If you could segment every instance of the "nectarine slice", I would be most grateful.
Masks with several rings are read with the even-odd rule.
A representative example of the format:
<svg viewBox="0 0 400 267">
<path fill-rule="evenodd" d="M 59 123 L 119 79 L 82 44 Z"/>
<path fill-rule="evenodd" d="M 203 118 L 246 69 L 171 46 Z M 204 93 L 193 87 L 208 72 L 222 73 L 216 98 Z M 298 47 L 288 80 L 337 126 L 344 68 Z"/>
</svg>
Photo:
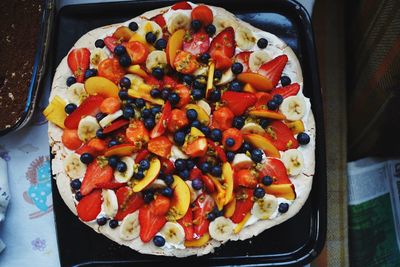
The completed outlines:
<svg viewBox="0 0 400 267">
<path fill-rule="evenodd" d="M 210 239 L 210 235 L 207 233 L 206 233 L 199 238 L 200 239 L 188 240 L 184 242 L 185 247 L 201 247 L 205 245 Z"/>
<path fill-rule="evenodd" d="M 174 68 L 173 63 L 174 61 L 178 50 L 182 49 L 184 37 L 186 32 L 184 29 L 180 29 L 180 30 L 175 31 L 170 37 L 168 41 L 166 49 L 167 61 L 171 66 L 173 68 Z"/>
<path fill-rule="evenodd" d="M 277 148 L 266 138 L 260 135 L 256 134 L 245 134 L 247 135 L 243 135 L 244 140 L 248 142 L 254 146 L 260 149 L 262 149 L 267 156 L 272 157 L 280 158 L 280 154 Z"/>
<path fill-rule="evenodd" d="M 144 70 L 139 66 L 141 65 L 132 65 L 128 67 L 127 70 L 128 73 L 135 74 L 143 78 L 147 78 L 148 76 L 148 75 L 145 70 Z"/>
<path fill-rule="evenodd" d="M 139 192 L 141 191 L 153 182 L 157 177 L 159 173 L 161 168 L 161 164 L 159 159 L 157 158 L 153 158 L 150 163 L 150 167 L 147 171 L 144 178 L 135 184 L 134 184 L 132 189 L 133 189 L 134 192 Z"/>
<path fill-rule="evenodd" d="M 265 77 L 259 74 L 255 73 L 247 72 L 243 72 L 245 73 L 240 73 L 237 77 L 238 80 L 244 83 L 247 83 L 257 90 L 265 91 L 269 91 L 273 89 L 273 85 L 271 81 Z"/>
<path fill-rule="evenodd" d="M 236 234 L 240 232 L 244 226 L 247 221 L 248 221 L 251 216 L 251 214 L 249 211 L 245 216 L 242 221 L 237 224 L 233 231 Z"/>
<path fill-rule="evenodd" d="M 122 157 L 123 156 L 129 156 L 131 155 L 139 149 L 134 145 L 132 144 L 119 144 L 121 145 L 116 145 L 109 148 L 105 151 L 104 155 L 107 157 L 113 156 L 114 155 Z"/>
<path fill-rule="evenodd" d="M 296 197 L 295 189 L 293 184 L 271 184 L 273 185 L 265 186 L 263 184 L 263 188 L 264 188 L 266 193 L 269 194 L 273 195 L 277 197 L 281 197 L 286 199 L 289 200 L 294 200 Z"/>
<path fill-rule="evenodd" d="M 174 190 L 170 209 L 167 214 L 168 220 L 178 220 L 184 217 L 189 208 L 190 202 L 190 190 L 188 186 L 179 176 L 175 175 L 174 176 L 174 181 L 172 185 L 171 186 L 173 190 Z"/>
<path fill-rule="evenodd" d="M 111 81 L 106 78 L 99 76 L 94 76 L 96 77 L 91 77 L 85 81 L 85 89 L 89 95 L 100 95 L 106 97 L 114 97 L 118 98 L 118 94 L 119 90 L 117 85 Z"/>
<path fill-rule="evenodd" d="M 224 180 L 225 194 L 225 200 L 224 205 L 228 204 L 231 200 L 233 196 L 233 171 L 231 166 L 230 163 L 226 162 L 222 164 L 222 176 Z"/>
<path fill-rule="evenodd" d="M 234 213 L 236 206 L 236 198 L 232 198 L 232 200 L 225 206 L 224 211 L 224 216 L 228 218 L 230 218 Z"/>
<path fill-rule="evenodd" d="M 282 114 L 278 112 L 264 109 L 254 109 L 249 111 L 249 115 L 265 118 L 273 119 L 282 120 L 286 119 L 285 115 Z"/>
</svg>

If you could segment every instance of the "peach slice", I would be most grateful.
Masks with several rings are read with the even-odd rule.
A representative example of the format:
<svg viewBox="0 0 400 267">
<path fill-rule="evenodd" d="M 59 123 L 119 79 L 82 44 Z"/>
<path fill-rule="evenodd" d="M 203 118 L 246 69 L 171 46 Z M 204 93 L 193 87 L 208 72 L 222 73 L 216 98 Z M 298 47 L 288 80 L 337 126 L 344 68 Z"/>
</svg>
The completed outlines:
<svg viewBox="0 0 400 267">
<path fill-rule="evenodd" d="M 170 210 L 168 212 L 167 216 L 169 221 L 173 220 L 171 221 L 178 220 L 184 217 L 189 208 L 190 202 L 190 190 L 187 184 L 179 176 L 175 175 L 173 176 L 174 180 L 173 184 L 171 186 L 173 190 L 173 194 L 172 199 Z"/>
<path fill-rule="evenodd" d="M 272 90 L 274 86 L 271 81 L 267 78 L 259 74 L 255 73 L 247 72 L 243 72 L 245 73 L 240 73 L 237 77 L 238 80 L 244 83 L 247 83 L 251 85 L 254 89 L 262 91 L 268 91 Z"/>
<path fill-rule="evenodd" d="M 217 190 L 213 193 L 211 195 L 213 198 L 216 204 L 218 209 L 221 210 L 223 209 L 225 202 L 226 191 L 224 190 L 223 186 L 220 181 L 216 178 L 210 175 L 207 177 L 210 177 L 212 180 Z"/>
<path fill-rule="evenodd" d="M 249 115 L 265 118 L 281 120 L 285 120 L 286 119 L 285 115 L 282 114 L 278 112 L 264 109 L 254 109 L 249 111 Z"/>
<path fill-rule="evenodd" d="M 207 82 L 206 92 L 205 96 L 208 97 L 210 91 L 213 87 L 214 77 L 215 64 L 212 62 L 209 66 Z"/>
<path fill-rule="evenodd" d="M 173 63 L 175 59 L 177 52 L 177 50 L 179 50 L 182 48 L 183 44 L 184 37 L 186 32 L 184 29 L 180 29 L 180 30 L 175 31 L 170 37 L 168 41 L 166 49 L 167 61 L 171 66 L 173 68 L 174 68 Z"/>
<path fill-rule="evenodd" d="M 134 184 L 132 188 L 134 192 L 139 192 L 141 191 L 153 182 L 157 177 L 159 173 L 161 168 L 161 164 L 159 159 L 157 158 L 153 158 L 150 163 L 150 167 L 147 171 L 144 178 L 136 183 L 137 184 Z"/>
<path fill-rule="evenodd" d="M 143 78 L 147 78 L 148 76 L 148 75 L 145 70 L 144 70 L 139 66 L 141 65 L 132 65 L 128 67 L 127 70 L 128 73 L 135 74 Z"/>
<path fill-rule="evenodd" d="M 90 78 L 85 81 L 85 90 L 86 90 L 88 94 L 93 95 L 98 95 L 96 94 L 106 97 L 114 97 L 118 98 L 118 94 L 119 90 L 118 86 L 114 83 L 106 78 L 100 76 L 96 76 Z"/>
<path fill-rule="evenodd" d="M 298 121 L 285 122 L 285 123 L 290 129 L 294 135 L 305 131 L 304 125 L 302 121 L 300 120 L 296 120 Z"/>
<path fill-rule="evenodd" d="M 248 83 L 247 82 L 243 88 L 244 93 L 245 92 L 252 93 L 256 93 L 256 91 L 252 85 Z"/>
<path fill-rule="evenodd" d="M 207 139 L 204 137 L 198 137 L 197 139 L 191 142 L 189 142 L 185 145 L 184 143 L 183 149 L 186 154 L 191 157 L 202 157 L 206 154 L 208 146 Z"/>
<path fill-rule="evenodd" d="M 295 189 L 293 184 L 272 184 L 268 186 L 264 186 L 263 184 L 263 188 L 264 188 L 266 193 L 269 194 L 273 195 L 277 197 L 281 197 L 286 199 L 289 200 L 294 200 L 296 197 Z"/>
<path fill-rule="evenodd" d="M 62 128 L 65 128 L 64 123 L 65 120 L 67 116 L 65 109 L 66 102 L 61 98 L 59 96 L 55 96 L 43 112 L 43 114 L 46 118 L 49 121 L 53 123 Z"/>
<path fill-rule="evenodd" d="M 232 198 L 232 199 L 225 207 L 224 211 L 224 215 L 225 217 L 230 218 L 234 213 L 236 206 L 236 198 Z"/>
<path fill-rule="evenodd" d="M 236 234 L 240 232 L 241 231 L 245 224 L 251 216 L 251 214 L 252 213 L 248 212 L 240 223 L 237 224 L 233 231 Z"/>
<path fill-rule="evenodd" d="M 106 150 L 104 154 L 106 157 L 110 157 L 111 156 L 116 155 L 120 157 L 126 156 L 130 156 L 131 155 L 139 149 L 134 145 L 132 144 L 119 144 L 121 145 L 116 145 L 111 147 Z"/>
<path fill-rule="evenodd" d="M 184 242 L 185 247 L 201 247 L 205 245 L 210 239 L 210 235 L 207 233 L 206 233 L 203 235 L 198 239 L 188 240 Z"/>
<path fill-rule="evenodd" d="M 149 93 L 142 89 L 143 88 L 145 88 L 140 85 L 138 90 L 134 89 L 129 89 L 128 91 L 128 95 L 134 98 L 142 98 L 147 101 L 157 105 L 164 105 L 164 100 L 157 98 L 158 99 L 151 97 L 151 95 Z"/>
<path fill-rule="evenodd" d="M 135 33 L 127 27 L 125 26 L 121 26 L 116 29 L 117 30 L 113 33 L 113 37 L 119 40 L 125 41 L 125 42 L 130 40 L 130 39 Z"/>
<path fill-rule="evenodd" d="M 230 163 L 226 162 L 222 164 L 222 177 L 224 178 L 225 196 L 225 200 L 224 205 L 228 204 L 232 199 L 233 195 L 233 171 L 231 166 Z"/>
<path fill-rule="evenodd" d="M 200 122 L 201 123 L 207 126 L 208 126 L 210 122 L 210 118 L 206 111 L 201 107 L 199 105 L 193 104 L 189 104 L 185 106 L 185 110 L 192 109 L 193 109 L 197 112 L 198 116 L 198 119 Z"/>
<path fill-rule="evenodd" d="M 244 140 L 256 147 L 262 149 L 267 156 L 272 157 L 280 158 L 280 154 L 277 148 L 266 138 L 260 135 L 256 134 L 245 134 L 247 135 L 243 135 Z"/>
</svg>

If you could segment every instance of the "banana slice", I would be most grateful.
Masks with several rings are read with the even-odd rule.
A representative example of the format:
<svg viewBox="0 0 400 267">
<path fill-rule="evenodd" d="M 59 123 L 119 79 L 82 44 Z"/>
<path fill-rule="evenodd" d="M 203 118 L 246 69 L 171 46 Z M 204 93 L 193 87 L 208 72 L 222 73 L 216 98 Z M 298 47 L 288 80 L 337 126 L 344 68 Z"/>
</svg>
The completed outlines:
<svg viewBox="0 0 400 267">
<path fill-rule="evenodd" d="M 171 16 L 167 23 L 167 26 L 168 30 L 171 34 L 180 29 L 189 29 L 191 20 L 188 16 L 182 13 L 176 13 L 172 16 Z"/>
<path fill-rule="evenodd" d="M 146 34 L 150 32 L 154 33 L 157 39 L 156 40 L 160 39 L 162 37 L 163 33 L 161 27 L 156 22 L 149 20 L 141 24 L 139 29 L 138 32 L 141 35 L 145 38 L 146 38 Z"/>
<path fill-rule="evenodd" d="M 156 50 L 154 51 L 152 51 L 148 56 L 146 60 L 146 67 L 149 72 L 151 72 L 154 68 L 159 67 L 164 68 L 167 64 L 167 59 L 166 54 L 164 51 Z"/>
<path fill-rule="evenodd" d="M 122 222 L 119 228 L 119 237 L 124 240 L 128 241 L 133 239 L 139 236 L 140 231 L 140 227 L 138 217 L 138 211 L 135 212 L 130 214 L 125 217 Z"/>
<path fill-rule="evenodd" d="M 88 95 L 84 87 L 84 84 L 82 83 L 75 83 L 68 87 L 66 94 L 69 102 L 78 105 L 80 105 L 83 101 Z"/>
<path fill-rule="evenodd" d="M 174 159 L 179 159 L 179 158 L 183 159 L 187 159 L 189 158 L 188 155 L 187 155 L 178 147 L 174 145 L 171 148 L 171 157 L 176 158 Z"/>
<path fill-rule="evenodd" d="M 304 115 L 306 111 L 306 105 L 305 101 L 302 96 L 292 96 L 285 98 L 281 105 L 279 109 L 282 114 L 285 115 L 287 120 L 292 121 L 300 120 Z"/>
<path fill-rule="evenodd" d="M 114 191 L 110 189 L 103 189 L 102 192 L 103 203 L 102 204 L 102 211 L 104 211 L 108 218 L 112 218 L 117 214 L 118 210 L 118 203 L 116 195 Z"/>
<path fill-rule="evenodd" d="M 185 233 L 183 228 L 179 223 L 173 222 L 166 222 L 166 223 L 160 231 L 160 234 L 165 237 L 166 242 L 167 242 L 171 244 L 178 245 L 183 243 L 185 239 Z"/>
<path fill-rule="evenodd" d="M 197 102 L 197 105 L 203 108 L 204 110 L 208 115 L 209 117 L 211 114 L 211 108 L 209 104 L 205 101 L 203 100 L 201 100 Z"/>
<path fill-rule="evenodd" d="M 131 83 L 131 88 L 134 89 L 138 89 L 140 85 L 144 84 L 144 79 L 139 76 L 135 74 L 126 74 L 125 77 L 129 79 Z"/>
<path fill-rule="evenodd" d="M 162 189 L 168 186 L 167 185 L 163 180 L 160 179 L 156 179 L 146 188 L 150 189 L 159 190 L 157 189 Z"/>
<path fill-rule="evenodd" d="M 126 164 L 127 168 L 125 172 L 120 172 L 117 170 L 114 171 L 114 176 L 116 181 L 122 183 L 128 182 L 131 178 L 133 176 L 134 170 L 134 165 L 135 165 L 134 161 L 131 157 L 125 156 L 126 157 L 122 157 L 120 160 Z"/>
<path fill-rule="evenodd" d="M 223 30 L 228 27 L 233 27 L 233 29 L 239 28 L 238 27 L 238 25 L 235 19 L 233 18 L 228 17 L 224 16 L 215 16 L 213 22 L 216 28 L 216 34 L 217 34 Z"/>
<path fill-rule="evenodd" d="M 193 76 L 208 76 L 208 74 L 209 66 L 204 64 L 203 64 L 198 67 L 200 68 L 197 68 L 193 74 Z"/>
<path fill-rule="evenodd" d="M 257 199 L 252 208 L 251 213 L 256 217 L 263 220 L 269 219 L 271 216 L 276 210 L 278 206 L 278 202 L 275 196 L 266 194 L 262 199 Z"/>
<path fill-rule="evenodd" d="M 218 85 L 223 85 L 228 83 L 232 81 L 235 77 L 230 67 L 229 69 L 228 69 L 223 73 L 221 79 L 215 84 Z"/>
<path fill-rule="evenodd" d="M 234 225 L 232 221 L 228 218 L 224 217 L 219 217 L 210 223 L 209 228 L 209 232 L 211 237 L 219 241 L 224 241 L 228 240 L 232 233 L 233 233 Z"/>
<path fill-rule="evenodd" d="M 80 157 L 77 154 L 73 153 L 67 156 L 63 161 L 64 167 L 64 169 L 69 177 L 73 179 L 79 178 L 83 177 L 86 171 L 86 165 L 80 161 Z"/>
<path fill-rule="evenodd" d="M 106 52 L 101 48 L 96 48 L 92 50 L 90 56 L 90 61 L 91 67 L 98 69 L 97 68 L 98 64 L 102 61 L 108 58 L 108 56 Z"/>
<path fill-rule="evenodd" d="M 282 155 L 281 159 L 285 166 L 287 170 L 287 173 L 292 176 L 295 176 L 299 174 L 303 171 L 304 165 L 304 158 L 302 154 L 299 150 L 295 149 L 290 149 L 286 151 Z"/>
<path fill-rule="evenodd" d="M 243 153 L 240 153 L 236 154 L 232 162 L 232 166 L 234 167 L 247 168 L 251 168 L 251 167 L 253 164 L 253 162 L 250 157 Z"/>
<path fill-rule="evenodd" d="M 82 119 L 79 123 L 77 132 L 78 134 L 79 139 L 83 141 L 83 142 L 87 142 L 88 141 L 96 136 L 96 132 L 100 127 L 95 117 L 91 116 L 87 116 Z"/>
<path fill-rule="evenodd" d="M 251 133 L 263 135 L 265 132 L 265 130 L 258 124 L 253 122 L 249 122 L 244 125 L 241 130 L 240 130 L 242 134 L 251 134 Z"/>
<path fill-rule="evenodd" d="M 109 125 L 115 120 L 124 114 L 122 110 L 118 110 L 117 112 L 110 114 L 109 114 L 102 119 L 99 123 L 102 128 L 104 128 Z"/>
<path fill-rule="evenodd" d="M 259 50 L 252 52 L 249 57 L 249 67 L 252 72 L 258 72 L 260 66 L 266 62 L 270 61 L 272 59 L 270 55 L 264 50 Z"/>
<path fill-rule="evenodd" d="M 238 28 L 235 28 L 235 37 L 236 43 L 239 48 L 243 50 L 249 50 L 253 48 L 256 43 L 256 39 L 253 34 L 251 30 L 246 27 L 242 26 Z"/>
</svg>

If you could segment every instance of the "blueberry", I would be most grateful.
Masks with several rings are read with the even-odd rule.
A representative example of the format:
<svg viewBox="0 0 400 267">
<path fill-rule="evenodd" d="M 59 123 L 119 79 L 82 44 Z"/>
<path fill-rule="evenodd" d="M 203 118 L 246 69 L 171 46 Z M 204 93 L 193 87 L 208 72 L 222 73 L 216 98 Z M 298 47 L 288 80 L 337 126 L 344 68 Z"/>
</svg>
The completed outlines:
<svg viewBox="0 0 400 267">
<path fill-rule="evenodd" d="M 186 111 L 186 115 L 189 121 L 193 121 L 197 119 L 198 115 L 197 111 L 193 109 L 189 109 Z"/>
<path fill-rule="evenodd" d="M 282 104 L 283 100 L 283 99 L 282 95 L 278 94 L 275 94 L 272 99 L 272 100 L 276 102 L 278 106 Z"/>
<path fill-rule="evenodd" d="M 200 20 L 192 20 L 191 25 L 191 29 L 192 27 L 193 31 L 197 32 L 202 26 L 202 24 Z"/>
<path fill-rule="evenodd" d="M 105 217 L 101 217 L 96 219 L 97 224 L 101 226 L 106 224 L 107 222 L 107 218 Z"/>
<path fill-rule="evenodd" d="M 130 22 L 128 26 L 130 30 L 135 31 L 137 31 L 139 27 L 137 23 L 133 21 L 131 22 Z"/>
<path fill-rule="evenodd" d="M 254 189 L 253 194 L 254 197 L 257 198 L 261 199 L 262 198 L 265 196 L 265 191 L 262 187 L 258 187 Z"/>
<path fill-rule="evenodd" d="M 235 80 L 233 81 L 232 81 L 229 87 L 229 88 L 231 91 L 240 92 L 242 91 L 242 86 L 240 82 Z"/>
<path fill-rule="evenodd" d="M 263 118 L 259 120 L 259 123 L 261 127 L 265 128 L 269 125 L 270 121 L 267 119 Z"/>
<path fill-rule="evenodd" d="M 306 133 L 302 132 L 298 134 L 297 137 L 298 142 L 302 145 L 305 145 L 309 143 L 310 141 L 310 136 Z"/>
<path fill-rule="evenodd" d="M 192 181 L 192 185 L 193 189 L 198 190 L 202 189 L 203 187 L 203 183 L 201 179 L 197 178 L 193 180 Z"/>
<path fill-rule="evenodd" d="M 121 172 L 125 172 L 127 170 L 127 166 L 125 162 L 121 161 L 120 160 L 117 164 L 117 168 L 116 166 L 117 171 Z"/>
<path fill-rule="evenodd" d="M 145 159 L 143 160 L 141 160 L 139 164 L 139 167 L 143 170 L 148 170 L 150 168 L 150 164 L 149 160 Z"/>
<path fill-rule="evenodd" d="M 232 162 L 235 156 L 235 153 L 231 151 L 227 151 L 226 153 L 227 159 L 229 162 Z"/>
<path fill-rule="evenodd" d="M 75 198 L 78 202 L 79 201 L 83 198 L 83 196 L 80 191 L 79 191 L 75 193 Z"/>
<path fill-rule="evenodd" d="M 267 102 L 267 106 L 269 110 L 276 110 L 278 107 L 277 103 L 273 100 L 271 100 Z"/>
<path fill-rule="evenodd" d="M 125 53 L 126 55 L 126 48 L 122 45 L 117 45 L 114 49 L 114 51 L 115 55 L 120 56 L 124 55 Z"/>
<path fill-rule="evenodd" d="M 220 78 L 221 80 L 222 75 L 222 71 L 220 70 L 215 70 L 214 73 L 214 78 L 219 80 Z"/>
<path fill-rule="evenodd" d="M 170 92 L 167 88 L 163 88 L 165 89 L 162 89 L 161 93 L 161 97 L 163 100 L 167 100 L 170 94 Z"/>
<path fill-rule="evenodd" d="M 108 159 L 108 165 L 114 169 L 116 168 L 119 161 L 119 158 L 115 155 L 111 156 Z"/>
<path fill-rule="evenodd" d="M 103 39 L 97 39 L 95 42 L 95 47 L 98 48 L 104 48 L 105 44 Z"/>
<path fill-rule="evenodd" d="M 162 195 L 170 198 L 171 197 L 173 196 L 173 190 L 169 187 L 165 187 L 161 192 Z"/>
<path fill-rule="evenodd" d="M 141 118 L 146 119 L 146 118 L 150 118 L 152 117 L 152 113 L 151 110 L 146 108 L 147 109 L 143 109 L 141 113 Z"/>
<path fill-rule="evenodd" d="M 263 49 L 267 47 L 268 45 L 268 40 L 264 38 L 260 38 L 257 42 L 257 46 L 261 49 Z"/>
<path fill-rule="evenodd" d="M 212 24 L 208 24 L 210 25 L 207 25 L 205 29 L 207 34 L 210 36 L 213 36 L 216 32 L 216 27 Z"/>
<path fill-rule="evenodd" d="M 222 131 L 220 129 L 214 128 L 216 129 L 211 130 L 210 136 L 211 140 L 215 142 L 219 142 L 222 138 Z"/>
<path fill-rule="evenodd" d="M 232 64 L 231 69 L 233 73 L 237 75 L 238 74 L 240 74 L 243 70 L 243 65 L 241 63 L 237 62 L 236 62 Z"/>
<path fill-rule="evenodd" d="M 174 181 L 174 179 L 172 175 L 169 174 L 164 176 L 164 181 L 167 185 L 168 186 L 172 185 Z"/>
<path fill-rule="evenodd" d="M 216 217 L 214 212 L 209 212 L 207 215 L 207 220 L 211 221 L 215 220 L 215 216 Z"/>
<path fill-rule="evenodd" d="M 136 104 L 137 108 L 141 109 L 142 108 L 145 106 L 145 100 L 141 98 L 137 98 L 135 101 L 135 106 Z"/>
<path fill-rule="evenodd" d="M 152 44 L 156 41 L 157 37 L 153 32 L 148 32 L 145 37 L 147 42 L 151 44 Z"/>
<path fill-rule="evenodd" d="M 149 203 L 154 199 L 154 192 L 150 190 L 145 190 L 143 196 L 144 202 L 148 204 Z"/>
<path fill-rule="evenodd" d="M 186 167 L 188 170 L 192 170 L 194 168 L 195 164 L 194 160 L 190 159 L 187 159 L 186 162 Z"/>
<path fill-rule="evenodd" d="M 87 79 L 91 77 L 97 76 L 97 69 L 88 69 L 85 71 L 84 78 Z"/>
<path fill-rule="evenodd" d="M 135 112 L 133 108 L 129 106 L 126 106 L 123 111 L 123 116 L 125 119 L 129 119 L 134 117 L 135 116 Z"/>
<path fill-rule="evenodd" d="M 123 67 L 128 67 L 130 66 L 132 62 L 130 57 L 128 55 L 124 54 L 125 55 L 120 56 L 119 60 L 119 64 Z"/>
<path fill-rule="evenodd" d="M 154 128 L 155 124 L 155 122 L 154 118 L 148 118 L 144 120 L 144 124 L 145 128 L 149 130 Z"/>
<path fill-rule="evenodd" d="M 208 162 L 204 162 L 200 165 L 200 169 L 204 174 L 210 172 L 211 168 L 211 166 Z"/>
<path fill-rule="evenodd" d="M 71 188 L 75 190 L 79 190 L 81 186 L 81 181 L 79 179 L 75 179 L 71 181 L 70 184 Z"/>
<path fill-rule="evenodd" d="M 262 160 L 262 156 L 263 154 L 261 150 L 259 149 L 254 149 L 251 153 L 251 159 L 256 163 L 260 163 Z"/>
<path fill-rule="evenodd" d="M 164 237 L 157 235 L 155 237 L 154 235 L 153 241 L 154 245 L 158 247 L 161 247 L 165 245 L 165 241 Z"/>
<path fill-rule="evenodd" d="M 114 229 L 119 226 L 119 222 L 117 220 L 111 219 L 109 222 L 109 227 L 113 229 Z"/>
<path fill-rule="evenodd" d="M 72 76 L 71 76 L 67 78 L 66 83 L 67 86 L 71 86 L 71 85 L 76 83 L 76 78 Z"/>
<path fill-rule="evenodd" d="M 272 184 L 273 182 L 273 178 L 269 176 L 264 176 L 261 181 L 263 185 L 268 186 Z"/>
<path fill-rule="evenodd" d="M 240 148 L 240 152 L 245 153 L 248 151 L 250 152 L 252 151 L 252 147 L 250 143 L 246 142 L 243 142 Z"/>
<path fill-rule="evenodd" d="M 185 141 L 185 133 L 181 131 L 177 131 L 176 133 L 175 131 L 174 137 L 174 141 L 179 145 L 183 145 Z"/>
<path fill-rule="evenodd" d="M 235 144 L 235 140 L 232 138 L 230 137 L 226 139 L 225 143 L 227 147 L 233 147 Z"/>
<path fill-rule="evenodd" d="M 80 157 L 81 162 L 85 164 L 91 164 L 89 163 L 93 162 L 94 158 L 91 154 L 87 153 L 83 153 Z"/>
<path fill-rule="evenodd" d="M 221 91 L 217 89 L 213 89 L 215 90 L 212 90 L 210 94 L 210 98 L 211 100 L 216 102 L 220 100 L 221 98 Z"/>
<path fill-rule="evenodd" d="M 207 64 L 209 61 L 211 57 L 209 53 L 204 53 L 200 56 L 199 60 L 201 60 L 199 61 L 205 64 Z"/>
<path fill-rule="evenodd" d="M 287 212 L 289 208 L 289 204 L 287 203 L 280 203 L 278 209 L 279 212 L 281 213 L 285 213 Z"/>
<path fill-rule="evenodd" d="M 129 97 L 128 92 L 125 90 L 120 90 L 118 93 L 119 98 L 122 100 L 127 100 Z"/>
<path fill-rule="evenodd" d="M 207 137 L 209 137 L 211 132 L 210 128 L 205 125 L 202 125 L 200 128 L 201 132 L 203 132 L 203 134 Z"/>
<path fill-rule="evenodd" d="M 193 85 L 195 89 L 200 89 L 204 90 L 206 87 L 206 79 L 202 76 L 199 77 L 194 80 L 194 81 Z"/>
<path fill-rule="evenodd" d="M 157 89 L 152 89 L 150 92 L 151 97 L 156 98 L 160 98 L 161 96 L 161 91 Z"/>
<path fill-rule="evenodd" d="M 163 79 L 164 73 L 163 69 L 159 67 L 157 67 L 152 70 L 152 74 L 156 79 L 161 80 Z"/>
<path fill-rule="evenodd" d="M 138 180 L 142 180 L 140 179 L 144 178 L 144 174 L 143 171 L 140 170 L 135 173 L 134 174 L 134 178 Z"/>
<path fill-rule="evenodd" d="M 186 84 L 190 86 L 193 82 L 193 77 L 190 75 L 183 75 L 182 81 Z"/>
<path fill-rule="evenodd" d="M 101 128 L 99 128 L 96 132 L 96 137 L 100 139 L 104 139 L 106 138 L 106 134 L 103 133 L 103 129 Z"/>
<path fill-rule="evenodd" d="M 167 41 L 164 39 L 162 38 L 158 40 L 155 43 L 155 47 L 157 50 L 161 50 L 165 49 L 167 45 Z"/>
<path fill-rule="evenodd" d="M 291 84 L 291 79 L 287 76 L 282 76 L 280 80 L 282 85 L 282 86 L 286 86 Z"/>
<path fill-rule="evenodd" d="M 129 89 L 131 86 L 131 82 L 129 78 L 125 77 L 124 77 L 120 79 L 119 83 L 121 88 L 124 89 Z"/>
<path fill-rule="evenodd" d="M 151 108 L 151 111 L 152 115 L 156 116 L 157 114 L 161 112 L 161 107 L 159 106 L 155 106 Z"/>
<path fill-rule="evenodd" d="M 218 177 L 220 177 L 222 174 L 222 170 L 221 166 L 217 165 L 216 165 L 212 167 L 210 172 L 213 176 Z"/>
<path fill-rule="evenodd" d="M 196 128 L 199 129 L 201 128 L 201 123 L 197 120 L 196 120 L 192 122 L 191 126 Z"/>
<path fill-rule="evenodd" d="M 76 110 L 77 106 L 77 105 L 73 103 L 70 103 L 65 106 L 65 111 L 67 114 L 71 114 L 72 112 Z"/>
<path fill-rule="evenodd" d="M 168 100 L 172 106 L 174 106 L 178 104 L 180 100 L 180 98 L 178 94 L 174 92 L 175 93 L 170 94 L 168 98 Z"/>
<path fill-rule="evenodd" d="M 184 180 L 185 180 L 189 179 L 190 175 L 190 173 L 188 169 L 184 169 L 186 170 L 183 170 L 179 172 L 179 176 Z"/>
<path fill-rule="evenodd" d="M 223 210 L 218 210 L 217 206 L 216 208 L 215 206 L 212 211 L 212 214 L 213 212 L 216 218 L 219 217 L 223 216 L 224 212 L 223 214 Z"/>
<path fill-rule="evenodd" d="M 197 88 L 193 89 L 191 93 L 194 100 L 200 100 L 204 97 L 203 92 L 201 89 L 200 89 Z"/>
<path fill-rule="evenodd" d="M 234 127 L 240 130 L 244 125 L 245 123 L 245 121 L 243 117 L 237 116 L 238 117 L 234 117 L 233 122 L 233 127 Z"/>
<path fill-rule="evenodd" d="M 185 169 L 186 169 L 186 161 L 183 159 L 177 159 L 174 163 L 175 168 L 177 171 L 181 171 Z"/>
<path fill-rule="evenodd" d="M 108 144 L 108 147 L 111 147 L 119 144 L 119 142 L 118 141 L 113 139 L 114 140 L 110 140 Z"/>
</svg>

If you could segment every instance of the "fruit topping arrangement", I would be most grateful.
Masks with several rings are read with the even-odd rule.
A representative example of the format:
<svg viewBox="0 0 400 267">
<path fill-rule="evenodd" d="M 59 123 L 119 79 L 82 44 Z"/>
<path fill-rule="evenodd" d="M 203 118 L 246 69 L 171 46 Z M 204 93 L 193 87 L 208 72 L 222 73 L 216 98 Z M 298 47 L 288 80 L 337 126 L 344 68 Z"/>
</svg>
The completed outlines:
<svg viewBox="0 0 400 267">
<path fill-rule="evenodd" d="M 119 229 L 119 238 L 128 241 L 139 237 L 143 243 L 153 242 L 155 246 L 180 248 L 204 246 L 210 239 L 225 241 L 253 222 L 272 219 L 288 211 L 297 193 L 292 180 L 304 170 L 304 159 L 300 147 L 310 143 L 310 137 L 306 132 L 303 118 L 308 108 L 300 89 L 300 85 L 284 74 L 289 58 L 283 52 L 276 54 L 269 52 L 270 42 L 267 38 L 259 37 L 243 26 L 233 28 L 227 19 L 215 17 L 211 7 L 180 2 L 176 4 L 167 12 L 145 20 L 133 20 L 101 39 L 96 40 L 93 49 L 83 47 L 71 50 L 67 58 L 71 76 L 66 79 L 66 99 L 56 95 L 44 112 L 48 120 L 63 129 L 62 142 L 66 149 L 64 164 L 66 174 L 72 179 L 70 184 L 78 215 L 82 221 Z"/>
</svg>

